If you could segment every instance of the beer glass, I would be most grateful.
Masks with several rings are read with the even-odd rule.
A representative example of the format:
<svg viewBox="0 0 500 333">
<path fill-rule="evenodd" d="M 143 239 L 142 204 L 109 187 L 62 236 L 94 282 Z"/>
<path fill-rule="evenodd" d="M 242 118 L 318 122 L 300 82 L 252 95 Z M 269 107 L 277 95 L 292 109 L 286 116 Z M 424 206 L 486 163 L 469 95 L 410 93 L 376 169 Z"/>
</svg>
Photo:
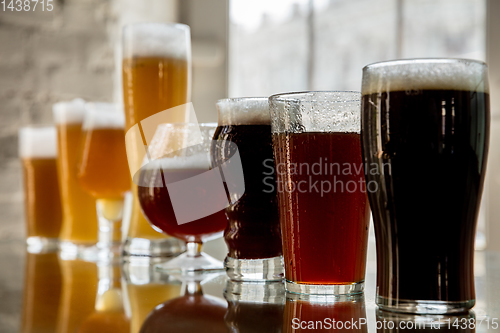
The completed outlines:
<svg viewBox="0 0 500 333">
<path fill-rule="evenodd" d="M 228 224 L 224 233 L 224 237 L 229 251 L 224 263 L 227 274 L 231 279 L 241 281 L 260 281 L 283 280 L 283 273 L 282 252 L 277 198 L 269 112 L 268 98 L 237 98 L 219 100 L 217 104 L 219 119 L 219 123 L 214 136 L 214 144 L 212 148 L 212 158 L 216 164 L 221 164 L 237 151 L 241 160 L 243 171 L 245 192 L 241 198 L 228 206 L 225 210 L 228 220 Z"/>
<path fill-rule="evenodd" d="M 58 157 L 57 161 L 58 175 L 63 213 L 63 219 L 60 237 L 60 247 L 63 253 L 66 258 L 73 257 L 83 248 L 95 245 L 97 241 L 97 219 L 95 203 L 95 199 L 82 188 L 79 183 L 77 177 L 77 166 L 82 128 L 82 124 L 85 113 L 85 102 L 79 98 L 69 102 L 61 102 L 53 105 L 53 114 L 57 129 L 58 145 Z"/>
<path fill-rule="evenodd" d="M 186 110 L 181 108 L 172 109 L 177 106 L 190 102 L 191 73 L 191 55 L 190 30 L 188 26 L 180 24 L 148 23 L 126 25 L 123 31 L 123 58 L 122 62 L 123 92 L 126 121 L 125 131 L 127 132 L 134 126 L 150 116 L 169 109 L 162 117 L 163 122 L 188 122 Z M 177 254 L 185 250 L 185 245 L 177 239 L 158 232 L 148 224 L 141 211 L 137 195 L 137 184 L 132 184 L 133 200 L 130 223 L 124 246 L 124 253 L 134 255 L 148 255 L 152 256 Z M 141 137 L 147 138 L 153 136 L 154 133 L 141 133 L 137 139 L 130 141 L 130 145 L 127 149 L 129 162 L 138 169 L 141 165 L 144 147 L 149 142 L 143 142 Z"/>
<path fill-rule="evenodd" d="M 22 163 L 24 184 L 25 202 L 25 212 L 27 243 L 31 250 L 47 248 L 56 248 L 62 223 L 62 213 L 56 164 L 57 154 L 57 136 L 55 127 L 51 126 L 24 127 L 19 130 L 19 155 Z"/>
<path fill-rule="evenodd" d="M 143 211 L 149 222 L 157 229 L 187 242 L 187 252 L 165 263 L 160 264 L 156 267 L 164 272 L 185 274 L 224 269 L 222 263 L 201 251 L 201 247 L 204 242 L 221 236 L 227 224 L 227 220 L 224 211 L 228 201 L 219 168 L 210 170 L 211 161 L 210 156 L 210 149 L 214 133 L 216 128 L 216 124 L 177 123 L 159 125 L 148 151 L 148 162 L 141 168 L 138 191 L 138 196 Z"/>
<path fill-rule="evenodd" d="M 356 92 L 331 91 L 327 92 L 308 92 L 274 95 L 270 97 L 271 124 L 276 171 L 285 272 L 286 291 L 294 293 L 340 295 L 362 293 L 364 286 L 367 244 L 370 211 L 366 194 L 361 153 L 360 134 L 360 94 Z"/>
<path fill-rule="evenodd" d="M 474 277 L 473 272 L 475 232 L 483 185 L 489 141 L 489 95 L 486 64 L 477 61 L 453 59 L 414 59 L 383 62 L 366 66 L 363 70 L 362 96 L 362 112 L 363 150 L 368 193 L 373 213 L 377 248 L 377 304 L 381 309 L 412 313 L 443 313 L 464 312 L 475 305 Z"/>
<path fill-rule="evenodd" d="M 96 207 L 99 223 L 98 243 L 95 247 L 81 254 L 88 259 L 102 257 L 117 256 L 121 254 L 121 222 L 123 213 L 124 197 L 131 187 L 130 173 L 128 169 L 124 135 L 125 118 L 122 111 L 113 104 L 107 103 L 87 103 L 85 116 L 82 128 L 82 134 L 78 166 L 78 179 L 81 186 L 96 199 Z"/>
</svg>

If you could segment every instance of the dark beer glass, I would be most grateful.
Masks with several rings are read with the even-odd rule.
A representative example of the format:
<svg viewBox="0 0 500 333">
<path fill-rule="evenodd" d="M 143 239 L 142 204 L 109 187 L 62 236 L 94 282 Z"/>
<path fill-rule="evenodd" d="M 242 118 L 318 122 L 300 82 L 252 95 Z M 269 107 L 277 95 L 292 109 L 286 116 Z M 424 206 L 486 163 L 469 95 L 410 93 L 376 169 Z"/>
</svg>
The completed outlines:
<svg viewBox="0 0 500 333">
<path fill-rule="evenodd" d="M 377 304 L 381 309 L 409 313 L 453 313 L 466 311 L 475 305 L 474 276 L 473 272 L 475 231 L 483 186 L 489 140 L 489 96 L 486 64 L 477 61 L 453 59 L 415 59 L 378 63 L 366 66 L 363 70 L 362 99 L 362 138 L 367 186 L 374 219 L 377 248 Z"/>
<path fill-rule="evenodd" d="M 362 293 L 364 286 L 369 216 L 370 212 L 366 193 L 361 154 L 360 133 L 360 94 L 356 92 L 308 92 L 270 96 L 271 125 L 277 178 L 277 186 L 285 268 L 286 288 L 289 292 L 308 294 L 335 295 Z"/>
<path fill-rule="evenodd" d="M 225 210 L 228 220 L 224 236 L 229 252 L 224 263 L 228 275 L 232 280 L 243 281 L 261 281 L 283 280 L 283 274 L 282 251 L 276 188 L 276 179 L 274 171 L 274 164 L 268 98 L 238 98 L 219 100 L 217 104 L 219 121 L 214 137 L 212 159 L 217 165 L 221 164 L 237 150 L 241 159 L 243 171 L 245 191 L 242 197 L 228 206 Z"/>
</svg>

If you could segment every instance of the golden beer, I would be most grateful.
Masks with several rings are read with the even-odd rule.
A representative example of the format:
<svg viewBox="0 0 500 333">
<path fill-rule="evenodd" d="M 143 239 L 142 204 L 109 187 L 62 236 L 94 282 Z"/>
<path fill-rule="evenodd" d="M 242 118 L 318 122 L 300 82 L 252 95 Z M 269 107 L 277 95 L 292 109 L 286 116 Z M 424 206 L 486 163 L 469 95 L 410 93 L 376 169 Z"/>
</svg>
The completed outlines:
<svg viewBox="0 0 500 333">
<path fill-rule="evenodd" d="M 19 139 L 20 147 L 19 151 L 22 164 L 24 184 L 25 202 L 25 212 L 27 231 L 27 241 L 30 246 L 37 245 L 41 246 L 48 245 L 49 242 L 56 242 L 60 232 L 62 220 L 62 214 L 60 197 L 58 184 L 56 160 L 57 154 L 56 131 L 54 127 L 25 127 L 20 130 L 19 135 Z"/>
<path fill-rule="evenodd" d="M 84 153 L 79 166 L 78 177 L 81 186 L 95 198 L 104 199 L 123 199 L 126 192 L 130 190 L 131 184 L 125 148 L 124 130 L 119 128 L 98 128 L 94 129 L 84 129 L 82 148 Z"/>
<path fill-rule="evenodd" d="M 25 273 L 24 294 L 21 333 L 55 332 L 57 324 L 57 315 L 61 292 L 61 272 L 56 252 L 50 253 L 27 253 L 25 268 Z"/>
<path fill-rule="evenodd" d="M 189 27 L 182 25 L 154 24 L 136 24 L 128 26 L 124 29 L 124 45 L 122 66 L 124 103 L 126 120 L 126 132 L 137 123 L 157 113 L 190 102 L 190 73 L 191 63 Z M 130 224 L 127 239 L 140 238 L 151 240 L 162 239 L 166 237 L 152 228 L 142 214 L 137 196 L 137 184 L 132 184 L 133 201 Z M 142 162 L 144 147 L 148 143 L 144 142 L 134 147 L 128 147 L 130 162 L 139 168 Z M 185 110 L 179 109 L 162 118 L 166 122 L 185 122 L 188 116 Z M 131 151 L 134 156 L 130 156 Z"/>
<path fill-rule="evenodd" d="M 95 199 L 82 188 L 79 183 L 77 177 L 77 165 L 84 112 L 84 108 L 83 101 L 80 102 L 76 100 L 68 103 L 58 103 L 54 105 L 54 115 L 57 126 L 58 146 L 58 172 L 63 211 L 63 222 L 60 237 L 62 242 L 73 244 L 92 244 L 97 242 L 97 223 Z"/>
</svg>

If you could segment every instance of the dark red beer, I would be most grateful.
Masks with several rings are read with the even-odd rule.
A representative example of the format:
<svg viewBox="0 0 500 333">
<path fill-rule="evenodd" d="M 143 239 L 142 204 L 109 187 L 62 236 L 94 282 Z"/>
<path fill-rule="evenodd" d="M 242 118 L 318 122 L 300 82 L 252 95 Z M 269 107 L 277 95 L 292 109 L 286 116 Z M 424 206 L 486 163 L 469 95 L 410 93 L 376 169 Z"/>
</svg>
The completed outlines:
<svg viewBox="0 0 500 333">
<path fill-rule="evenodd" d="M 222 232 L 226 226 L 227 220 L 223 210 L 189 223 L 178 224 L 170 198 L 169 192 L 165 184 L 181 181 L 198 175 L 208 171 L 208 167 L 204 168 L 177 169 L 163 170 L 157 167 L 158 163 L 152 163 L 153 166 L 144 168 L 141 172 L 140 184 L 151 184 L 151 186 L 138 186 L 138 196 L 144 214 L 153 226 L 170 235 L 188 242 L 195 242 L 200 243 Z M 206 191 L 208 190 L 200 187 L 198 191 Z M 206 192 L 207 197 L 213 194 Z M 228 200 L 224 196 L 220 200 Z"/>
<path fill-rule="evenodd" d="M 356 133 L 305 132 L 307 133 L 288 133 L 272 134 L 276 161 L 280 218 L 283 241 L 286 279 L 296 283 L 319 284 L 348 284 L 364 282 L 369 220 L 369 209 L 365 186 L 361 154 L 360 135 Z"/>
</svg>

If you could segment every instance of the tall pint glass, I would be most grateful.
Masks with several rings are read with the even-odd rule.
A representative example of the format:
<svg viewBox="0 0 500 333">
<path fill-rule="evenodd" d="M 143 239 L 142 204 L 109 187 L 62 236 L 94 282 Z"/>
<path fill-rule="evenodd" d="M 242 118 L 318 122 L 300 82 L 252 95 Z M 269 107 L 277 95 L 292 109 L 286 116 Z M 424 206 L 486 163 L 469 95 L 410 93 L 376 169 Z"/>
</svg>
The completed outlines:
<svg viewBox="0 0 500 333">
<path fill-rule="evenodd" d="M 145 23 L 127 25 L 123 31 L 123 56 L 122 65 L 124 102 L 126 121 L 125 132 L 147 118 L 163 111 L 162 122 L 185 122 L 187 115 L 184 108 L 172 108 L 188 103 L 190 99 L 190 82 L 191 60 L 190 31 L 188 26 L 180 24 Z M 180 240 L 160 233 L 151 227 L 142 214 L 137 195 L 137 184 L 132 184 L 133 201 L 130 224 L 124 246 L 125 253 L 133 255 L 147 255 L 152 256 L 176 254 L 184 250 L 185 246 Z M 146 138 L 153 136 L 155 127 L 151 133 L 138 133 L 138 138 L 127 140 L 127 152 L 130 165 L 136 169 L 140 168 L 144 155 L 143 150 L 148 143 L 142 141 L 141 135 Z"/>
<path fill-rule="evenodd" d="M 271 125 L 277 180 L 277 187 L 285 269 L 285 283 L 287 292 L 305 294 L 336 295 L 357 294 L 363 291 L 364 285 L 369 219 L 370 212 L 365 189 L 360 142 L 360 94 L 356 92 L 333 91 L 329 92 L 308 92 L 270 96 Z"/>
<path fill-rule="evenodd" d="M 483 185 L 489 141 L 489 96 L 486 64 L 477 61 L 453 59 L 413 59 L 378 63 L 366 66 L 363 70 L 362 97 L 362 139 L 367 187 L 374 218 L 377 250 L 377 304 L 381 309 L 409 313 L 439 314 L 463 312 L 475 305 L 474 276 L 473 272 L 475 231 Z"/>
</svg>

